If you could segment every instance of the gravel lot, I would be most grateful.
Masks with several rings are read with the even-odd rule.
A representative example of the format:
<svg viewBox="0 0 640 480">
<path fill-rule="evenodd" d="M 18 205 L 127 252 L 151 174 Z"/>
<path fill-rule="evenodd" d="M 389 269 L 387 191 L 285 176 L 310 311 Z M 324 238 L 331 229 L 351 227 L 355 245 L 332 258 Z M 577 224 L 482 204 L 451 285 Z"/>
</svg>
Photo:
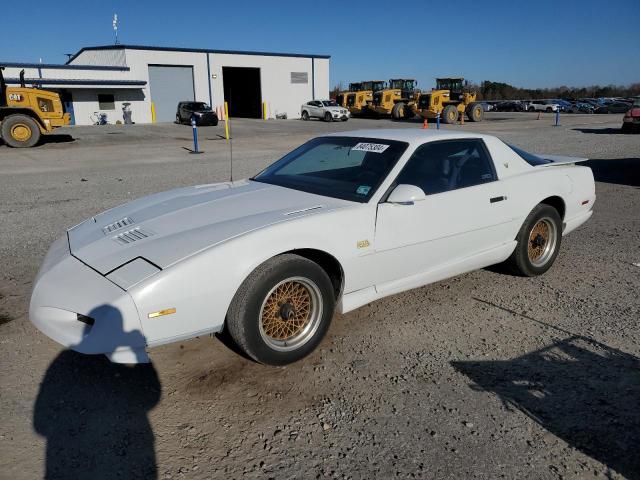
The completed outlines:
<svg viewBox="0 0 640 480">
<path fill-rule="evenodd" d="M 236 355 L 215 338 L 206 337 L 151 350 L 152 364 L 127 367 L 64 350 L 31 327 L 27 315 L 30 286 L 49 244 L 69 227 L 102 210 L 152 192 L 185 185 L 229 179 L 229 148 L 221 137 L 223 126 L 200 128 L 202 155 L 190 155 L 191 128 L 171 124 L 65 128 L 42 147 L 22 151 L 0 146 L 0 330 L 0 479 L 40 479 L 47 468 L 49 478 L 396 478 L 582 478 L 640 478 L 640 151 L 640 135 L 620 135 L 621 115 L 566 115 L 560 127 L 553 127 L 553 115 L 488 114 L 485 123 L 449 127 L 491 133 L 531 151 L 590 157 L 597 181 L 597 200 L 593 219 L 565 239 L 555 266 L 542 277 L 528 279 L 508 276 L 492 269 L 479 271 L 378 301 L 335 319 L 321 347 L 305 360 L 283 368 L 264 367 Z M 420 128 L 419 124 L 355 119 L 345 123 L 239 120 L 232 122 L 235 179 L 254 173 L 305 140 L 326 131 L 387 127 Z"/>
</svg>

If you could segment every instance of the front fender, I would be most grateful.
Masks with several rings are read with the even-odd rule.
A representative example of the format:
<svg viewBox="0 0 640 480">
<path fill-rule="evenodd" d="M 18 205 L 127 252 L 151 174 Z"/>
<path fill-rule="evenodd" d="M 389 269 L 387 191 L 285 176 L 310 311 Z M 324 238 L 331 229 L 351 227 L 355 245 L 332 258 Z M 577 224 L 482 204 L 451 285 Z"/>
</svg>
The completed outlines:
<svg viewBox="0 0 640 480">
<path fill-rule="evenodd" d="M 359 262 L 366 253 L 357 247 L 358 240 L 372 238 L 375 208 L 361 208 L 322 215 L 313 215 L 269 226 L 226 241 L 194 255 L 165 269 L 160 273 L 137 285 L 129 291 L 138 308 L 147 341 L 150 346 L 166 343 L 222 330 L 229 305 L 241 284 L 258 266 L 274 256 L 299 249 L 313 249 L 323 251 L 337 259 L 344 272 L 345 289 L 355 289 L 366 280 L 368 274 L 354 267 L 354 262 Z M 175 308 L 175 314 L 149 317 L 150 313 Z M 341 227 L 338 232 L 333 222 Z"/>
</svg>

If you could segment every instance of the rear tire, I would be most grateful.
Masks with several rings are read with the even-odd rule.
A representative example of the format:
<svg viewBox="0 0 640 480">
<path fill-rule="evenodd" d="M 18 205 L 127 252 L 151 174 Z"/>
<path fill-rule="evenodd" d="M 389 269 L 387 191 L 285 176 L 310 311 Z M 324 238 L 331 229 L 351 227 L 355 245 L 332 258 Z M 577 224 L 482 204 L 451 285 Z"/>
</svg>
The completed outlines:
<svg viewBox="0 0 640 480">
<path fill-rule="evenodd" d="M 546 107 L 546 111 L 547 113 L 551 113 L 553 112 L 553 108 L 549 107 L 547 109 Z"/>
<path fill-rule="evenodd" d="M 34 119 L 26 115 L 15 114 L 5 117 L 2 121 L 1 128 L 2 138 L 10 147 L 17 148 L 26 148 L 35 146 L 40 139 L 41 133 L 38 125 Z"/>
<path fill-rule="evenodd" d="M 292 254 L 283 254 L 269 259 L 253 271 L 240 287 L 234 297 L 227 313 L 226 328 L 230 336 L 240 349 L 250 357 L 258 362 L 271 365 L 284 365 L 297 361 L 312 352 L 321 341 L 329 327 L 335 308 L 335 296 L 332 283 L 327 274 L 320 266 L 308 259 Z"/>
<path fill-rule="evenodd" d="M 562 221 L 558 212 L 555 208 L 545 204 L 538 204 L 528 215 L 520 229 L 516 238 L 517 244 L 514 251 L 505 264 L 514 274 L 530 277 L 540 275 L 550 269 L 557 256 L 560 248 L 562 237 Z"/>
<path fill-rule="evenodd" d="M 479 122 L 483 120 L 484 110 L 481 104 L 476 102 L 473 102 L 467 106 L 466 113 L 468 117 L 470 122 Z"/>
<path fill-rule="evenodd" d="M 446 124 L 455 124 L 458 120 L 459 113 L 455 105 L 447 105 L 443 111 L 442 118 L 442 122 Z"/>
<path fill-rule="evenodd" d="M 181 124 L 182 122 L 180 117 L 177 113 L 176 118 L 176 124 Z"/>
<path fill-rule="evenodd" d="M 627 134 L 632 132 L 633 128 L 633 125 L 630 123 L 623 123 L 621 129 L 621 133 Z"/>
</svg>

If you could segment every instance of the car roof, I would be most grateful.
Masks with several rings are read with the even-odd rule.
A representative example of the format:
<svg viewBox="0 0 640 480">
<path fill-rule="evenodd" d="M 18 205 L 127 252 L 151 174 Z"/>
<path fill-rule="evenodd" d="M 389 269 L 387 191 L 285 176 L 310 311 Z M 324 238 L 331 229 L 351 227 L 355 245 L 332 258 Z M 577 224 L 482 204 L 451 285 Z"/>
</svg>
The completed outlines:
<svg viewBox="0 0 640 480">
<path fill-rule="evenodd" d="M 407 142 L 411 144 L 420 144 L 431 141 L 446 139 L 485 138 L 495 138 L 494 136 L 477 133 L 466 132 L 441 129 L 426 130 L 419 128 L 413 129 L 404 128 L 400 129 L 367 129 L 342 132 L 333 132 L 324 136 L 341 136 L 360 137 L 384 140 L 394 140 Z"/>
</svg>

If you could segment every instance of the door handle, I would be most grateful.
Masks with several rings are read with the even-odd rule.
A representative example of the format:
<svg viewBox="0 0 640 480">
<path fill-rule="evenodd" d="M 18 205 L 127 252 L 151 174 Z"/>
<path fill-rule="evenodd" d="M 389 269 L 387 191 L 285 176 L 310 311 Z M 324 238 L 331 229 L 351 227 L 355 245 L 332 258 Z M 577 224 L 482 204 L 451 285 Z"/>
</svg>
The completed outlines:
<svg viewBox="0 0 640 480">
<path fill-rule="evenodd" d="M 496 196 L 498 197 L 494 197 L 490 198 L 490 203 L 494 203 L 502 201 L 507 199 L 507 197 L 505 196 Z"/>
</svg>

